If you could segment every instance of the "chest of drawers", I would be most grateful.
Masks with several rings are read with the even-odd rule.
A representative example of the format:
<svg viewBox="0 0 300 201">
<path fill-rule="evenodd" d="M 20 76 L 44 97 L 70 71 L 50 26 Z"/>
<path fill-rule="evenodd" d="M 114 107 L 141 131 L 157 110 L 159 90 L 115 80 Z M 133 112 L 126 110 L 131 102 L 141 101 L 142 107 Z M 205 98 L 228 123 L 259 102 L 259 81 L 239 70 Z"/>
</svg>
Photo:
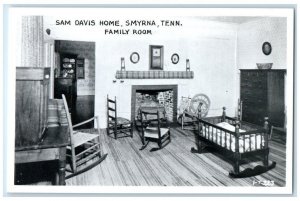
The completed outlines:
<svg viewBox="0 0 300 201">
<path fill-rule="evenodd" d="M 264 117 L 269 117 L 270 123 L 274 126 L 284 127 L 285 117 L 284 92 L 284 82 L 285 70 L 241 70 L 240 79 L 240 97 L 243 102 L 242 115 L 242 120 L 259 125 L 263 126 L 264 122 Z"/>
</svg>

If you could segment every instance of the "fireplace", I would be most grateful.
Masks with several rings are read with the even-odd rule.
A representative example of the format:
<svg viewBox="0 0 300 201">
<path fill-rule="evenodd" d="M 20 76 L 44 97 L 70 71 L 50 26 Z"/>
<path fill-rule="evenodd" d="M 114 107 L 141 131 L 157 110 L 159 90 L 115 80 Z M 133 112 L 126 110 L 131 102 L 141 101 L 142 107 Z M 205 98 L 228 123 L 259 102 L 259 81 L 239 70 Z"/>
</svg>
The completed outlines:
<svg viewBox="0 0 300 201">
<path fill-rule="evenodd" d="M 137 112 L 138 112 L 139 107 L 151 107 L 164 106 L 166 111 L 166 115 L 169 121 L 174 122 L 176 122 L 177 116 L 177 96 L 178 86 L 176 85 L 134 85 L 132 86 L 131 109 L 131 120 L 135 120 L 138 114 Z"/>
</svg>

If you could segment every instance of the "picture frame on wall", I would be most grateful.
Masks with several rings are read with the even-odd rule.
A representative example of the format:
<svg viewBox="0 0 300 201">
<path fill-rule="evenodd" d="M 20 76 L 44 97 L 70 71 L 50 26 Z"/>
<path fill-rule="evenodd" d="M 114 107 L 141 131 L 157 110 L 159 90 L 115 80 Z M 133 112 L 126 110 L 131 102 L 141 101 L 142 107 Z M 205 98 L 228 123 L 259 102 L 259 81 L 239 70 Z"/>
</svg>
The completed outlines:
<svg viewBox="0 0 300 201">
<path fill-rule="evenodd" d="M 171 60 L 173 64 L 177 64 L 179 61 L 179 55 L 176 53 L 175 53 L 171 56 Z"/>
<path fill-rule="evenodd" d="M 262 50 L 265 55 L 270 55 L 272 51 L 272 47 L 270 43 L 268 42 L 264 42 L 262 46 Z"/>
<path fill-rule="evenodd" d="M 85 78 L 84 73 L 84 68 L 82 67 L 78 67 L 77 70 L 77 79 L 84 79 Z"/>
<path fill-rule="evenodd" d="M 139 54 L 137 52 L 133 52 L 130 56 L 130 61 L 134 64 L 138 63 L 140 58 Z"/>
<path fill-rule="evenodd" d="M 163 65 L 164 47 L 160 45 L 150 45 L 150 70 L 163 70 Z"/>
</svg>

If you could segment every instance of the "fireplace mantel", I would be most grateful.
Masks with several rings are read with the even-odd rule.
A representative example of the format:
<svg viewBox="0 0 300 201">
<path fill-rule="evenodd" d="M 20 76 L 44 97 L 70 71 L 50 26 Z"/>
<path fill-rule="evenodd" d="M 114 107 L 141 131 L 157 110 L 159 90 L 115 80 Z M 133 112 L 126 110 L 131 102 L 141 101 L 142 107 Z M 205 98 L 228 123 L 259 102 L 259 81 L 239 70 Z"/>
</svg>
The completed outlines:
<svg viewBox="0 0 300 201">
<path fill-rule="evenodd" d="M 122 71 L 118 70 L 116 73 L 116 79 L 193 79 L 194 75 L 194 72 L 192 71 Z"/>
</svg>

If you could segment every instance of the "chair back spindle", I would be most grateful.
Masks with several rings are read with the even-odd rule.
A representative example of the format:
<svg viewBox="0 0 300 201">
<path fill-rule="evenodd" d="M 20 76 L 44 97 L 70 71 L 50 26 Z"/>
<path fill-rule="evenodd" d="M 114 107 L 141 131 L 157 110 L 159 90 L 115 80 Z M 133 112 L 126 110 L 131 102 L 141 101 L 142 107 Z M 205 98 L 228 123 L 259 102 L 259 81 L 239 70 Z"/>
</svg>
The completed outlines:
<svg viewBox="0 0 300 201">
<path fill-rule="evenodd" d="M 67 103 L 66 98 L 64 94 L 62 94 L 62 97 L 64 105 L 64 110 L 65 108 L 68 123 L 70 135 L 71 144 L 73 144 L 73 127 L 71 117 L 69 111 L 69 109 Z"/>
</svg>

